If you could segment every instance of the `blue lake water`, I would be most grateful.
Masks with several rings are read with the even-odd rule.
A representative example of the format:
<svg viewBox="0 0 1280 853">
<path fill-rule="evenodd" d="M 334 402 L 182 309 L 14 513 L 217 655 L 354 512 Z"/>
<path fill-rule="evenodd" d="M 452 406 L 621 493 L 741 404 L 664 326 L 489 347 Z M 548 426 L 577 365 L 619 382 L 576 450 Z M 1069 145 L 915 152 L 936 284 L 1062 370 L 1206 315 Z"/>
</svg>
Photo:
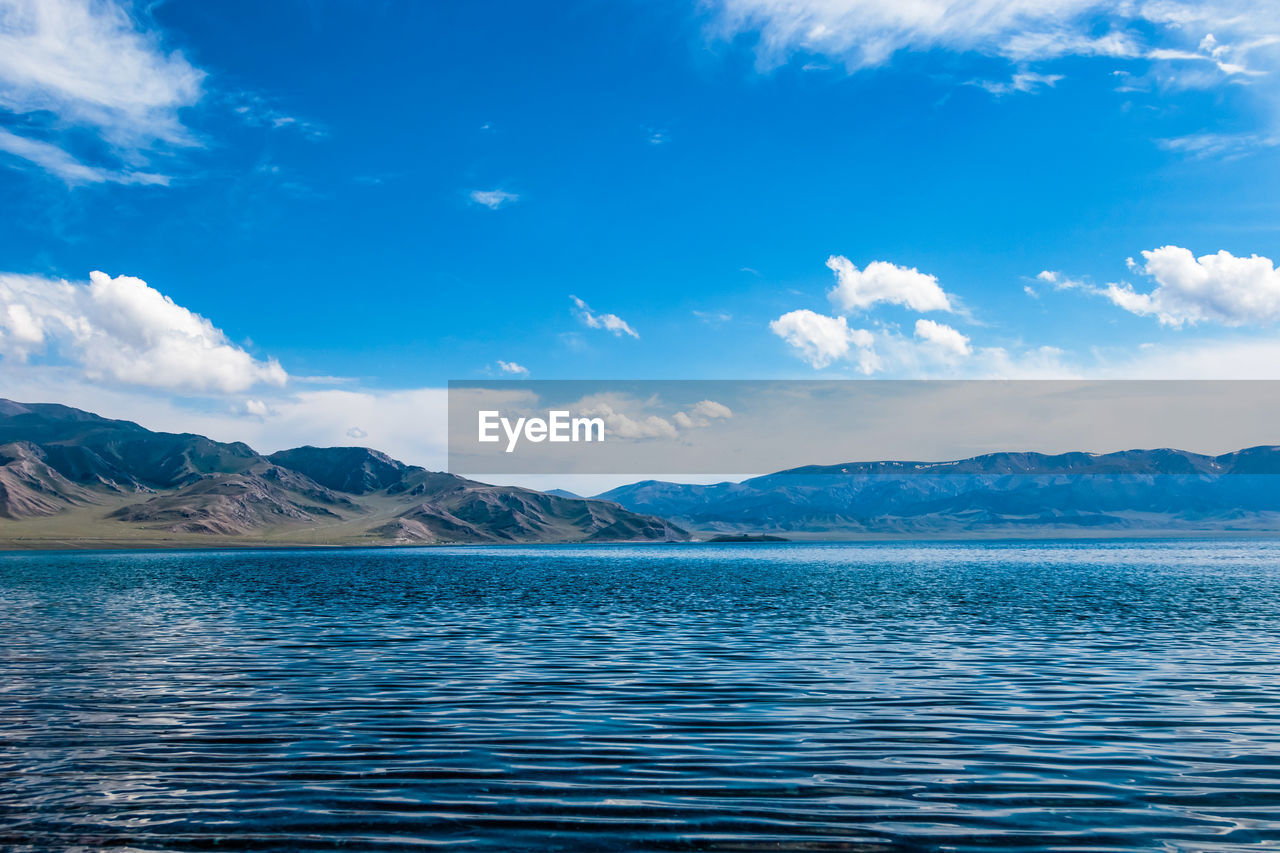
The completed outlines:
<svg viewBox="0 0 1280 853">
<path fill-rule="evenodd" d="M 1280 844 L 1280 542 L 1143 542 L 489 548 L 300 552 L 0 554 L 0 848 L 7 849 L 503 850 L 1225 849 Z"/>
</svg>

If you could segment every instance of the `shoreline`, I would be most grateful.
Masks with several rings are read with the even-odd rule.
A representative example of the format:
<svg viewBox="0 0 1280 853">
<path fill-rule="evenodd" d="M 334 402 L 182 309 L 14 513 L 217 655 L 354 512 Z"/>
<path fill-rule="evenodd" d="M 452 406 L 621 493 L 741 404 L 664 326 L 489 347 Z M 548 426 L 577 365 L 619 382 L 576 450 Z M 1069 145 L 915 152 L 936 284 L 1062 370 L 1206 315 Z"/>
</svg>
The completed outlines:
<svg viewBox="0 0 1280 853">
<path fill-rule="evenodd" d="M 486 548 L 662 546 L 741 547 L 748 545 L 752 548 L 815 545 L 902 543 L 1006 543 L 1023 542 L 1070 543 L 1132 541 L 1240 541 L 1280 539 L 1280 530 L 1238 531 L 1091 531 L 1085 532 L 1054 532 L 996 533 L 983 531 L 939 534 L 859 534 L 827 536 L 790 532 L 788 541 L 715 542 L 708 539 L 670 540 L 560 541 L 532 542 L 429 542 L 317 543 L 261 540 L 208 542 L 161 539 L 0 539 L 0 555 L 54 552 L 122 552 L 305 551 L 309 552 L 371 550 L 458 548 L 476 549 Z M 718 534 L 695 532 L 710 537 Z"/>
</svg>

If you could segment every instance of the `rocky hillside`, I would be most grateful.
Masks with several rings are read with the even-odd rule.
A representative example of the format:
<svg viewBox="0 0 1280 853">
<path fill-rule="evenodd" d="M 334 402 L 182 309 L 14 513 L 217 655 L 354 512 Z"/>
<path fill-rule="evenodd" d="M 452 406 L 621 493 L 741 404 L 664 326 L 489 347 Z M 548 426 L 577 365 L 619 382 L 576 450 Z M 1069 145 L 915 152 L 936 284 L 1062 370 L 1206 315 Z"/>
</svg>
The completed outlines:
<svg viewBox="0 0 1280 853">
<path fill-rule="evenodd" d="M 68 406 L 0 401 L 0 542 L 8 546 L 163 541 L 174 544 L 216 544 L 219 540 L 289 544 L 383 544 L 662 541 L 688 538 L 682 529 L 607 501 L 562 497 L 519 488 L 488 485 L 402 463 L 371 449 L 303 447 L 263 456 L 242 443 L 220 443 L 198 435 L 153 432 L 131 422 L 106 419 Z"/>
</svg>

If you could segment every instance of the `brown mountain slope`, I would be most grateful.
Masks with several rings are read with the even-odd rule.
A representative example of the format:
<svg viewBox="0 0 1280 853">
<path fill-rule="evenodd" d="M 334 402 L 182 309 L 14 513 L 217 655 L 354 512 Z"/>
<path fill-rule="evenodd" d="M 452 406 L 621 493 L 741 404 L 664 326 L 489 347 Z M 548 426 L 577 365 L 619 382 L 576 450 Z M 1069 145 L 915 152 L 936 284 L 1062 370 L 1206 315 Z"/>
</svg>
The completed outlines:
<svg viewBox="0 0 1280 853">
<path fill-rule="evenodd" d="M 430 496 L 373 531 L 395 541 L 412 542 L 630 541 L 683 539 L 683 532 L 660 519 L 635 514 L 611 502 L 561 497 L 524 489 L 496 487 L 458 478 L 453 483 L 426 490 L 422 483 L 404 493 L 411 497 Z"/>
<path fill-rule="evenodd" d="M 64 406 L 0 401 L 0 483 L 0 547 L 61 547 L 97 545 L 407 544 L 411 543 L 657 541 L 688 539 L 686 532 L 654 517 L 637 514 L 608 501 L 562 498 L 524 489 L 487 485 L 406 465 L 368 448 L 298 448 L 264 457 L 242 443 L 224 444 L 198 435 L 155 433 L 131 422 L 111 420 Z"/>
<path fill-rule="evenodd" d="M 279 467 L 261 463 L 246 473 L 208 475 L 178 490 L 162 493 L 146 501 L 125 506 L 110 513 L 108 517 L 122 521 L 154 526 L 171 532 L 242 536 L 276 526 L 314 522 L 319 519 L 339 519 L 338 510 L 358 511 L 360 506 L 349 498 L 318 485 L 304 476 Z"/>
<path fill-rule="evenodd" d="M 73 483 L 47 464 L 44 452 L 37 446 L 28 442 L 12 442 L 0 447 L 0 518 L 19 519 L 57 514 L 68 507 L 93 503 L 91 491 Z"/>
</svg>

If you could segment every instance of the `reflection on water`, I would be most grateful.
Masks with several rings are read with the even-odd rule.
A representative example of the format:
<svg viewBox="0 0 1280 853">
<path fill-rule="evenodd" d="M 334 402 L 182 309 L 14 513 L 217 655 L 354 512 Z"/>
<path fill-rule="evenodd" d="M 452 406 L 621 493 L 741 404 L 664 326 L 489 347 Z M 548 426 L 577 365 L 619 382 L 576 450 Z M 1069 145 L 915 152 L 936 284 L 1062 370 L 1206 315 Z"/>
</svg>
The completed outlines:
<svg viewBox="0 0 1280 853">
<path fill-rule="evenodd" d="M 0 555 L 0 847 L 7 849 L 392 849 L 455 845 L 474 850 L 868 850 L 912 848 L 1227 849 L 1280 841 L 1280 542 L 596 547 L 305 552 Z"/>
</svg>

